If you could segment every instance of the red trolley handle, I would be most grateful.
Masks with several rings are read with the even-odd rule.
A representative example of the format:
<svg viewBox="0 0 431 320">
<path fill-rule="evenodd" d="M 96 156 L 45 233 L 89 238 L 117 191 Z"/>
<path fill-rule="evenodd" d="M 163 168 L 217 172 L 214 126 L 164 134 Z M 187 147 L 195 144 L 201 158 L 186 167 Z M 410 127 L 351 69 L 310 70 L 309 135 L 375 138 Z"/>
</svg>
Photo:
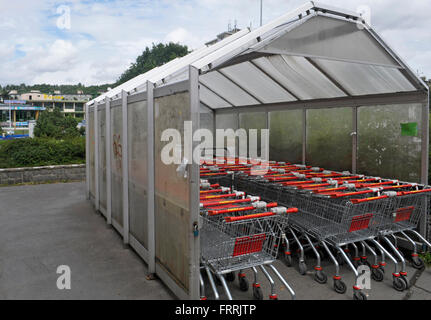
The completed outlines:
<svg viewBox="0 0 431 320">
<path fill-rule="evenodd" d="M 423 189 L 423 190 L 407 191 L 403 191 L 399 192 L 401 196 L 404 195 L 417 194 L 422 193 L 426 193 L 431 192 L 431 189 Z"/>
<path fill-rule="evenodd" d="M 209 210 L 208 212 L 210 216 L 212 216 L 229 213 L 234 212 L 238 212 L 251 210 L 258 209 L 253 206 L 248 206 L 244 207 L 236 207 L 227 209 L 217 210 Z M 278 204 L 274 202 L 275 203 L 268 203 L 266 207 L 267 208 L 272 208 L 277 207 Z"/>
<path fill-rule="evenodd" d="M 383 196 L 373 197 L 361 199 L 350 199 L 350 202 L 354 204 L 358 204 L 366 202 L 378 200 L 387 198 L 390 196 L 384 195 Z"/>
<path fill-rule="evenodd" d="M 235 217 L 226 217 L 224 218 L 226 222 L 231 222 L 240 221 L 258 218 L 267 217 L 276 215 L 276 213 L 274 212 L 264 212 L 266 213 L 261 213 L 248 215 Z M 298 209 L 296 208 L 288 208 L 285 213 L 294 213 L 298 212 Z"/>
</svg>

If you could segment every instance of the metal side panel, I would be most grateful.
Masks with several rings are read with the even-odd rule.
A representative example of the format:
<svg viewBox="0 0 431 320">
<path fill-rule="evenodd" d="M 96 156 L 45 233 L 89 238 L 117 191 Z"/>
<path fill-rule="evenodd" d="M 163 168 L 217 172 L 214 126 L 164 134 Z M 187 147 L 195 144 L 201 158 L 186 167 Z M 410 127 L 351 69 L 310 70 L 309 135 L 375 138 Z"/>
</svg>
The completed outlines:
<svg viewBox="0 0 431 320">
<path fill-rule="evenodd" d="M 87 124 L 88 128 L 89 151 L 89 192 L 90 196 L 94 198 L 95 196 L 95 143 L 94 112 L 89 112 Z"/>
<path fill-rule="evenodd" d="M 106 111 L 104 108 L 98 111 L 98 134 L 99 138 L 98 143 L 98 149 L 99 157 L 98 155 L 99 165 L 98 167 L 99 171 L 98 179 L 99 177 L 99 205 L 100 203 L 99 211 L 102 207 L 107 209 L 107 186 L 106 181 L 107 183 L 106 177 L 107 179 L 106 172 L 106 125 L 105 127 L 106 121 Z"/>
<path fill-rule="evenodd" d="M 128 190 L 129 210 L 129 225 L 130 235 L 134 237 L 143 247 L 148 248 L 148 170 L 147 147 L 148 143 L 147 139 L 148 135 L 147 122 L 147 101 L 128 103 L 128 120 L 127 124 L 128 130 L 128 152 L 129 186 Z"/>
<path fill-rule="evenodd" d="M 123 161 L 122 152 L 122 110 L 121 105 L 117 107 L 111 108 L 111 205 L 112 219 L 123 228 L 123 195 L 122 172 Z"/>
<path fill-rule="evenodd" d="M 156 260 L 172 277 L 174 282 L 185 291 L 189 291 L 190 255 L 190 245 L 189 240 L 190 224 L 190 176 L 178 175 L 176 171 L 178 165 L 174 164 L 167 165 L 162 162 L 161 155 L 162 150 L 169 142 L 161 141 L 162 133 L 167 129 L 176 129 L 184 137 L 184 121 L 191 120 L 190 107 L 190 99 L 188 91 L 154 99 L 154 108 L 154 140 L 155 184 L 155 243 Z M 177 148 L 183 150 L 181 142 L 177 142 Z"/>
</svg>

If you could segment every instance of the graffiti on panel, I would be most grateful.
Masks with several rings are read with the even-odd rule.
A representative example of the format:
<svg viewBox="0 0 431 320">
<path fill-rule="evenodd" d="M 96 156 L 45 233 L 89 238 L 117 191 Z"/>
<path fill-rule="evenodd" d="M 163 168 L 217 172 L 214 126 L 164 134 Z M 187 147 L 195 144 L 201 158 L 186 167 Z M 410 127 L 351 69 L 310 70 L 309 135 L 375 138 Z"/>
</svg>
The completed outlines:
<svg viewBox="0 0 431 320">
<path fill-rule="evenodd" d="M 117 170 L 121 170 L 122 166 L 122 149 L 121 138 L 120 134 L 114 134 L 113 137 L 113 152 L 115 164 L 115 166 Z"/>
</svg>

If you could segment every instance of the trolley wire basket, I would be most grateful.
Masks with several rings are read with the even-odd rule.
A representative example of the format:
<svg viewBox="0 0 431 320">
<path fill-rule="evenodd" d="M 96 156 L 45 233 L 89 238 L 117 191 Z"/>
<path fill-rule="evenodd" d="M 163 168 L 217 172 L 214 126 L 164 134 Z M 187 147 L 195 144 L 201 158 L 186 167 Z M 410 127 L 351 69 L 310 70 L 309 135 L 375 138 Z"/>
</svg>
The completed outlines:
<svg viewBox="0 0 431 320">
<path fill-rule="evenodd" d="M 213 271 L 219 274 L 227 273 L 273 262 L 276 259 L 278 252 L 277 248 L 280 241 L 280 234 L 278 231 L 277 224 L 281 217 L 277 213 L 271 212 L 262 213 L 233 217 L 226 217 L 220 218 L 220 216 L 212 217 L 206 215 L 202 216 L 201 248 L 202 260 L 213 269 Z"/>
</svg>

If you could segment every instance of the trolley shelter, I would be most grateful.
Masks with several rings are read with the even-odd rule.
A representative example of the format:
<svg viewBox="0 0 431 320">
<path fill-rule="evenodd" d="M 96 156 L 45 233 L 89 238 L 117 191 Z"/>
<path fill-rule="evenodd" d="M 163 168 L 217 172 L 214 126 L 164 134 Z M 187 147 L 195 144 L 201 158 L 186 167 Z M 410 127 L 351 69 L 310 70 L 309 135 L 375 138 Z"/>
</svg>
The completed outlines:
<svg viewBox="0 0 431 320">
<path fill-rule="evenodd" d="M 178 165 L 165 165 L 160 158 L 161 150 L 168 142 L 162 141 L 161 134 L 165 129 L 174 128 L 184 133 L 184 121 L 192 121 L 192 129 L 244 128 L 269 129 L 269 159 L 321 166 L 333 170 L 342 170 L 427 184 L 428 180 L 429 94 L 427 86 L 358 14 L 318 4 L 313 1 L 255 30 L 242 30 L 215 44 L 201 48 L 136 77 L 87 103 L 87 195 L 96 207 L 122 236 L 125 244 L 129 244 L 147 262 L 150 273 L 154 273 L 180 298 L 199 299 L 199 164 L 188 162 L 185 175 L 177 174 Z M 420 232 L 425 233 L 425 221 Z"/>
</svg>

